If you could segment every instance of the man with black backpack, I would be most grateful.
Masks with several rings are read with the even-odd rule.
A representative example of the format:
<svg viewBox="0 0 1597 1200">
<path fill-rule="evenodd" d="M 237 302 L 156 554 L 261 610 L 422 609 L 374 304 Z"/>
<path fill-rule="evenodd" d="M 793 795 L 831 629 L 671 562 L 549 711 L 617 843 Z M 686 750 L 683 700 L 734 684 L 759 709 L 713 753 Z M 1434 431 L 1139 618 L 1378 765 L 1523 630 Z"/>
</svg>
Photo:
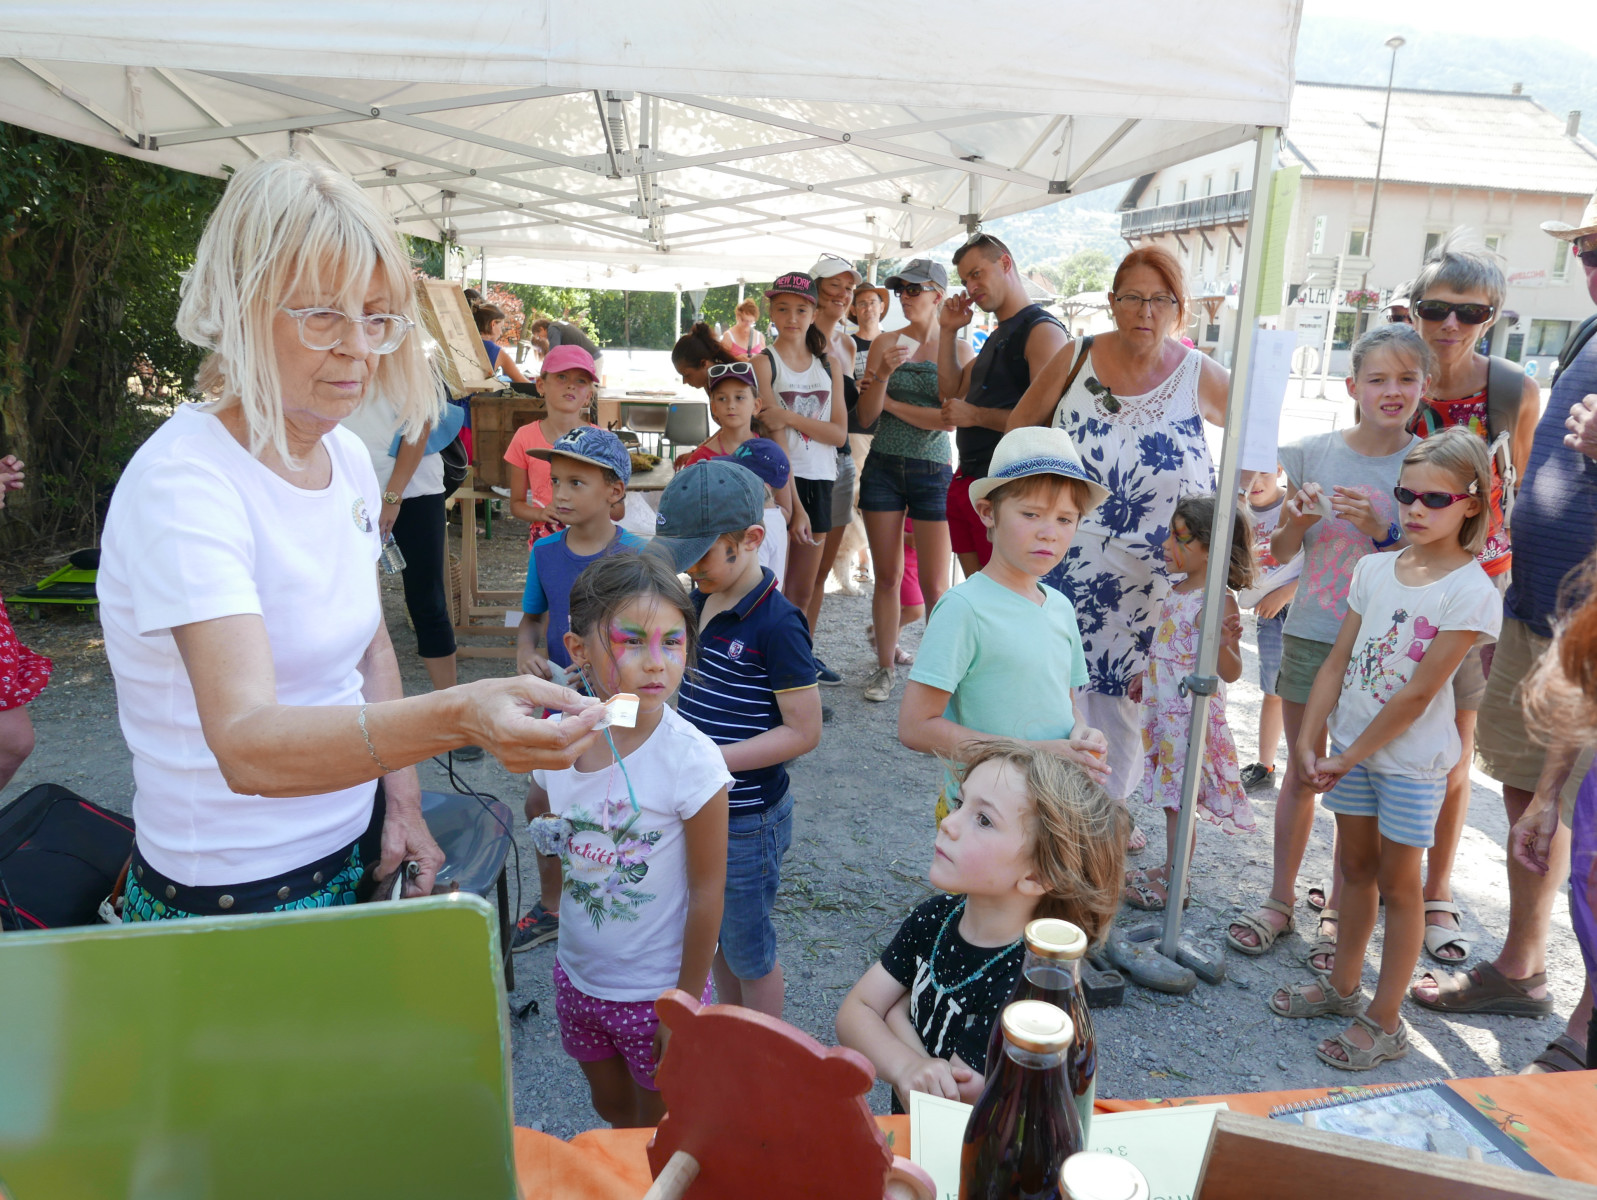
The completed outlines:
<svg viewBox="0 0 1597 1200">
<path fill-rule="evenodd" d="M 993 452 L 1005 430 L 1009 414 L 1031 383 L 1033 373 L 1041 370 L 1069 339 L 1060 322 L 1030 300 L 1008 247 L 993 235 L 978 234 L 953 254 L 953 263 L 966 291 L 949 297 L 940 311 L 938 383 L 946 420 L 955 426 L 959 464 L 947 496 L 947 514 L 951 545 L 967 578 L 982 569 L 992 553 L 986 529 L 977 516 L 968 495 L 971 482 L 985 476 Z M 960 368 L 955 357 L 955 334 L 970 323 L 976 307 L 995 315 L 999 322 L 974 360 Z"/>
<path fill-rule="evenodd" d="M 1584 597 L 1565 594 L 1564 585 L 1597 548 L 1597 471 L 1588 460 L 1597 459 L 1597 341 L 1592 338 L 1596 317 L 1587 320 L 1565 347 L 1548 404 L 1539 421 L 1512 514 L 1513 579 L 1505 597 L 1503 627 L 1492 662 L 1479 720 L 1478 753 L 1488 773 L 1501 783 L 1511 830 L 1508 861 L 1509 921 L 1502 949 L 1494 961 L 1482 961 L 1463 972 L 1434 971 L 1422 976 L 1411 991 L 1416 1003 L 1445 1012 L 1543 1016 L 1554 1010 L 1545 972 L 1548 932 L 1555 899 L 1569 873 L 1570 837 L 1567 821 L 1578 787 L 1592 758 L 1590 747 L 1542 746 L 1525 724 L 1519 689 L 1551 642 L 1553 618 L 1567 605 Z M 1588 987 L 1564 1032 L 1538 1057 L 1534 1069 L 1563 1070 L 1592 1065 L 1586 1046 L 1592 999 Z M 1597 304 L 1597 198 L 1595 194 L 1578 227 L 1551 221 L 1542 228 L 1570 245 L 1581 261 L 1591 299 Z M 1544 871 L 1533 870 L 1514 852 L 1529 843 Z"/>
</svg>

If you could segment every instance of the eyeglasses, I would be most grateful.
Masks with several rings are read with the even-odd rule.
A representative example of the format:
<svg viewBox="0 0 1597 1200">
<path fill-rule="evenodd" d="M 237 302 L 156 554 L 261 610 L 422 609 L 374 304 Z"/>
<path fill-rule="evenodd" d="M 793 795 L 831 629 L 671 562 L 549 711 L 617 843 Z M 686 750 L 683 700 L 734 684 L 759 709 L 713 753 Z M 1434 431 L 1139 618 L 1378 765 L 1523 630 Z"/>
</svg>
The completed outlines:
<svg viewBox="0 0 1597 1200">
<path fill-rule="evenodd" d="M 1477 493 L 1477 484 L 1471 483 L 1469 492 L 1460 494 L 1435 491 L 1416 492 L 1401 486 L 1393 488 L 1393 495 L 1400 505 L 1407 506 L 1419 501 L 1426 507 L 1433 510 L 1444 509 L 1462 500 L 1473 498 Z"/>
<path fill-rule="evenodd" d="M 1400 314 L 1394 313 L 1390 315 L 1390 322 L 1395 323 L 1412 324 L 1411 316 L 1404 314 Z"/>
<path fill-rule="evenodd" d="M 908 282 L 901 282 L 890 286 L 894 293 L 904 297 L 914 298 L 925 292 L 933 292 L 937 291 L 933 285 Z"/>
<path fill-rule="evenodd" d="M 1582 250 L 1578 242 L 1572 244 L 1572 251 L 1575 255 L 1586 268 L 1597 269 L 1597 245 L 1593 245 L 1590 249 Z"/>
<path fill-rule="evenodd" d="M 1114 303 L 1129 312 L 1139 312 L 1145 304 L 1154 313 L 1160 315 L 1165 314 L 1178 305 L 1176 298 L 1167 294 L 1160 294 L 1150 297 L 1144 297 L 1135 293 L 1119 293 L 1111 297 Z"/>
<path fill-rule="evenodd" d="M 1413 314 L 1428 322 L 1444 322 L 1450 314 L 1456 314 L 1460 323 L 1468 325 L 1478 325 L 1490 320 L 1496 311 L 1493 305 L 1478 303 L 1459 303 L 1427 299 L 1412 305 Z"/>
<path fill-rule="evenodd" d="M 296 319 L 300 343 L 310 350 L 329 351 L 342 344 L 349 335 L 351 326 L 358 325 L 363 334 L 368 352 L 380 355 L 391 353 L 403 343 L 414 323 L 407 318 L 394 314 L 363 314 L 355 317 L 332 308 L 308 308 L 296 309 L 280 306 L 282 311 Z"/>
</svg>

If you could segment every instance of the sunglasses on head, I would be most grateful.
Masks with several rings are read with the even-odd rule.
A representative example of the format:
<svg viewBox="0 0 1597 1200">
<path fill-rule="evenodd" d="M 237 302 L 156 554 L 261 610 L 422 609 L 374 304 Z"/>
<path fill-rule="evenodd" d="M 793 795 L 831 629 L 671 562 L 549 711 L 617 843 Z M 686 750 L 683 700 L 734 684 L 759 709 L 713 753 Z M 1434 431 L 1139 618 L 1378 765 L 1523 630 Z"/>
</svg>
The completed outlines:
<svg viewBox="0 0 1597 1200">
<path fill-rule="evenodd" d="M 1495 307 L 1487 304 L 1469 302 L 1461 303 L 1427 299 L 1412 305 L 1413 314 L 1427 321 L 1436 322 L 1445 321 L 1450 314 L 1456 314 L 1460 323 L 1468 325 L 1478 325 L 1490 320 L 1495 312 Z"/>
<path fill-rule="evenodd" d="M 1393 488 L 1393 495 L 1400 505 L 1407 506 L 1412 504 L 1417 500 L 1430 509 L 1437 510 L 1444 509 L 1460 501 L 1471 498 L 1476 494 L 1477 485 L 1472 483 L 1468 492 L 1459 494 L 1435 491 L 1416 492 L 1401 486 Z"/>
<path fill-rule="evenodd" d="M 708 379 L 712 381 L 728 376 L 748 381 L 752 379 L 753 373 L 752 368 L 746 363 L 739 362 L 735 363 L 718 363 L 710 365 L 708 369 Z"/>
</svg>

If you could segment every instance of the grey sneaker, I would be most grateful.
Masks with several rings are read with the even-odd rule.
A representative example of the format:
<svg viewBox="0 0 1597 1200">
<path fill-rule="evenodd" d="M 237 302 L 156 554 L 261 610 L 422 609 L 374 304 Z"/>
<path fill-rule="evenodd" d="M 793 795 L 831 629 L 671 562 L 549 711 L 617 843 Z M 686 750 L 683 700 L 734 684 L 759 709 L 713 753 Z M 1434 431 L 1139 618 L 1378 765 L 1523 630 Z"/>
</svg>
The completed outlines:
<svg viewBox="0 0 1597 1200">
<path fill-rule="evenodd" d="M 885 702 L 890 698 L 894 681 L 894 674 L 891 668 L 878 668 L 871 676 L 864 689 L 863 696 L 865 700 L 875 702 Z"/>
</svg>

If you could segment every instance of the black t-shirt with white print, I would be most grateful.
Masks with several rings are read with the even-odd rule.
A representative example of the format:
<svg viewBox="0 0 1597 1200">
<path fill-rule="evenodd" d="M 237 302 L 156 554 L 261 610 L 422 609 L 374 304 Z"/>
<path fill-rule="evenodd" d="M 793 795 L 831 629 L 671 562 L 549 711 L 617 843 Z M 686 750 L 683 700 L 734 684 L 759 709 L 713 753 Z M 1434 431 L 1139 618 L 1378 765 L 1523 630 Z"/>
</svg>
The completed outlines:
<svg viewBox="0 0 1597 1200">
<path fill-rule="evenodd" d="M 920 904 L 907 918 L 881 956 L 882 965 L 910 994 L 910 1017 L 928 1054 L 947 1060 L 956 1055 L 974 1070 L 985 1075 L 987 1047 L 992 1027 L 1016 985 L 1024 958 L 1024 941 L 1020 938 L 1008 948 L 973 946 L 959 935 L 959 917 L 954 915 L 963 903 L 963 896 L 939 895 Z M 1003 953 L 983 971 L 983 964 Z M 894 1111 L 900 1111 L 895 1093 Z"/>
</svg>

